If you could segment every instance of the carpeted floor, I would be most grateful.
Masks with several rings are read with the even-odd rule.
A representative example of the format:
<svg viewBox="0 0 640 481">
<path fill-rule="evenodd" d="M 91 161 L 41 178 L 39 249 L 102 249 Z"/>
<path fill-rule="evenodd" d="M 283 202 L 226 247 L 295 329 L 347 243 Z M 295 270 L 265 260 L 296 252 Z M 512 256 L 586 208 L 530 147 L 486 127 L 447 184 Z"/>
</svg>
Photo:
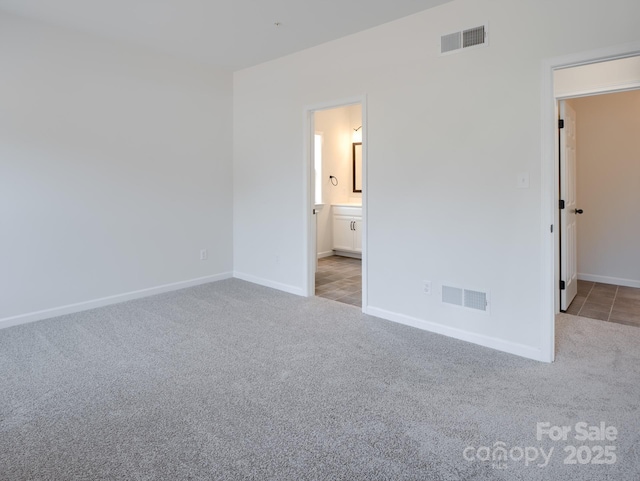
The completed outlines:
<svg viewBox="0 0 640 481">
<path fill-rule="evenodd" d="M 301 298 L 234 279 L 0 331 L 0 480 L 57 480 L 127 479 L 144 480 L 590 480 L 635 481 L 640 479 L 640 329 L 566 315 L 559 316 L 557 332 L 557 363 L 547 365 L 362 315 L 356 308 L 320 298 Z M 615 441 L 575 441 L 573 430 L 566 441 L 536 440 L 536 422 L 573 426 L 582 421 L 594 426 L 603 422 L 618 429 Z M 533 457 L 533 450 L 554 448 L 547 467 L 540 467 L 543 457 L 527 464 L 519 458 L 520 448 Z M 506 463 L 479 460 L 500 441 L 510 451 Z M 585 460 L 613 460 L 598 453 L 597 445 L 615 445 L 615 464 L 580 464 Z M 577 464 L 563 464 L 573 446 L 586 445 Z"/>
</svg>

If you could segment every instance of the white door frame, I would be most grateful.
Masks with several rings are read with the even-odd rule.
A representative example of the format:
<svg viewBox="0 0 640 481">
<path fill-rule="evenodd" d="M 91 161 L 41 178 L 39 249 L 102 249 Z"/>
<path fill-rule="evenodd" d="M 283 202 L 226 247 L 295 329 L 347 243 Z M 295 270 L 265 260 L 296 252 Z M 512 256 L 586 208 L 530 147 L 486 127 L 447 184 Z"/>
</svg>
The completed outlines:
<svg viewBox="0 0 640 481">
<path fill-rule="evenodd" d="M 542 323 L 541 336 L 541 361 L 553 362 L 555 355 L 555 317 L 559 312 L 559 213 L 558 209 L 559 199 L 559 174 L 558 170 L 559 152 L 557 129 L 558 112 L 557 107 L 558 100 L 573 97 L 566 94 L 561 97 L 555 98 L 553 75 L 555 70 L 565 68 L 636 56 L 640 56 L 640 42 L 633 43 L 573 54 L 544 60 L 542 68 L 542 145 L 541 172 L 542 244 L 542 291 L 541 314 Z M 635 88 L 629 85 L 618 85 L 606 91 L 594 89 L 590 94 L 615 92 Z M 584 96 L 590 93 L 583 91 L 572 96 Z"/>
<path fill-rule="evenodd" d="M 367 155 L 368 151 L 367 144 L 367 99 L 365 94 L 359 96 L 307 106 L 304 109 L 304 140 L 303 145 L 304 153 L 303 184 L 304 234 L 303 239 L 304 245 L 303 249 L 305 262 L 304 271 L 304 283 L 303 292 L 306 297 L 311 297 L 315 295 L 315 267 L 317 258 L 316 245 L 316 225 L 314 211 L 316 201 L 313 197 L 312 174 L 313 170 L 312 139 L 315 132 L 314 125 L 314 112 L 360 104 L 362 109 L 362 208 L 364 228 L 362 232 L 362 309 L 364 313 L 367 305 L 368 267 L 367 259 L 368 249 L 368 168 Z"/>
</svg>

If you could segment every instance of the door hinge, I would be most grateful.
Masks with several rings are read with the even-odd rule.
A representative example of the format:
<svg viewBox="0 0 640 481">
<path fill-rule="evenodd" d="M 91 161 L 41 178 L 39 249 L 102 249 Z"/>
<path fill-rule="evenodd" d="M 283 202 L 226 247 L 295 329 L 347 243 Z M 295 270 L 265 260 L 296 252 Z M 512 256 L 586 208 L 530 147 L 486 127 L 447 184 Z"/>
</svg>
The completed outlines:
<svg viewBox="0 0 640 481">
<path fill-rule="evenodd" d="M 558 123 L 558 127 L 559 129 L 563 129 L 564 127 L 564 119 L 559 119 Z"/>
<path fill-rule="evenodd" d="M 565 209 L 565 202 L 564 200 L 560 200 L 559 203 L 559 208 L 561 209 Z"/>
<path fill-rule="evenodd" d="M 554 230 L 553 225 L 554 224 L 550 225 L 550 231 L 552 234 Z"/>
<path fill-rule="evenodd" d="M 566 285 L 565 281 L 561 280 L 560 283 L 560 290 L 564 290 L 566 289 Z"/>
</svg>

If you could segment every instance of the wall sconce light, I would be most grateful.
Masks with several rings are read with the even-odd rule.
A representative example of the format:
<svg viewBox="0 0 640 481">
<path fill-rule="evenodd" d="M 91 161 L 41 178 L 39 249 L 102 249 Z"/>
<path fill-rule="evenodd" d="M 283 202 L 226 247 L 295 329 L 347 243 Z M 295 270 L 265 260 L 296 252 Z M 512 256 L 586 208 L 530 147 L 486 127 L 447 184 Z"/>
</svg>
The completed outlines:
<svg viewBox="0 0 640 481">
<path fill-rule="evenodd" d="M 362 124 L 361 126 L 355 129 L 352 130 L 354 130 L 353 137 L 353 143 L 361 143 L 362 141 Z"/>
</svg>

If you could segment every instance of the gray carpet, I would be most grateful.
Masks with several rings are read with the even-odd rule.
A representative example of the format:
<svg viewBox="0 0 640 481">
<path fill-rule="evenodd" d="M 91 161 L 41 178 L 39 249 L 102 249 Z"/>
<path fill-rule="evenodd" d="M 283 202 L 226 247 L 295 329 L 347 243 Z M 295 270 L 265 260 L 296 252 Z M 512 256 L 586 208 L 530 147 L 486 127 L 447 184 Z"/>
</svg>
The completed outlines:
<svg viewBox="0 0 640 481">
<path fill-rule="evenodd" d="M 233 279 L 0 331 L 0 480 L 132 479 L 137 480 L 561 480 L 640 480 L 640 328 L 568 316 L 559 318 L 557 363 L 547 365 L 362 315 L 357 308 L 319 298 L 304 299 Z M 616 441 L 558 442 L 536 440 L 536 421 L 553 425 L 598 424 L 603 421 L 619 430 Z M 463 458 L 465 448 L 493 447 L 500 440 L 508 447 L 555 449 L 546 468 L 508 458 L 506 464 Z M 616 463 L 564 465 L 566 445 L 615 445 Z"/>
</svg>

